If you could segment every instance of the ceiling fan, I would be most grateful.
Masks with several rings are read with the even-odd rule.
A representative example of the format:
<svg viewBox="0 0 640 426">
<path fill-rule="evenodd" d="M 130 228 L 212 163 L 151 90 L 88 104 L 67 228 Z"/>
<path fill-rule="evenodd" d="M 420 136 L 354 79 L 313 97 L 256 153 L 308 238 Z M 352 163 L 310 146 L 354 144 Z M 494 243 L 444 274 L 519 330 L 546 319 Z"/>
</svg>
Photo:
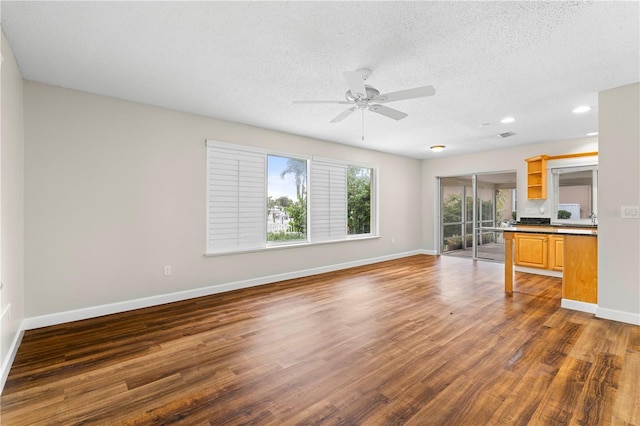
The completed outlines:
<svg viewBox="0 0 640 426">
<path fill-rule="evenodd" d="M 367 69 L 360 69 L 354 72 L 348 71 L 343 72 L 349 90 L 345 94 L 345 101 L 325 101 L 321 100 L 313 101 L 294 101 L 295 104 L 320 104 L 324 103 L 353 105 L 335 117 L 329 122 L 334 123 L 342 121 L 358 109 L 363 111 L 367 109 L 378 114 L 397 120 L 405 118 L 408 114 L 381 104 L 408 99 L 431 96 L 435 95 L 435 90 L 431 85 L 382 94 L 377 89 L 372 86 L 364 84 L 365 80 L 371 76 L 371 71 Z"/>
</svg>

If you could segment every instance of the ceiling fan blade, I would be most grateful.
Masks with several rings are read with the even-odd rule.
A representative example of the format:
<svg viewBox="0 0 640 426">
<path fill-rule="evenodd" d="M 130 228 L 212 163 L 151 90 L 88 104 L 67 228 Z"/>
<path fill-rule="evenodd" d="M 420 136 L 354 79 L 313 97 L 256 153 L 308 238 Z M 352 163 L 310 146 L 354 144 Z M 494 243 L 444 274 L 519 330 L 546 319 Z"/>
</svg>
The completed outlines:
<svg viewBox="0 0 640 426">
<path fill-rule="evenodd" d="M 348 86 L 351 93 L 355 97 L 366 97 L 366 90 L 362 73 L 357 71 L 354 72 L 346 71 L 343 74 Z"/>
<path fill-rule="evenodd" d="M 369 106 L 369 110 L 376 113 L 386 116 L 395 120 L 400 120 L 408 116 L 408 114 L 392 108 L 387 107 L 382 105 L 375 104 Z"/>
<path fill-rule="evenodd" d="M 337 116 L 329 122 L 334 123 L 339 122 L 343 120 L 350 115 L 356 110 L 357 110 L 357 107 L 353 107 L 344 111 Z"/>
<path fill-rule="evenodd" d="M 311 100 L 307 101 L 293 101 L 294 104 L 350 104 L 350 102 L 346 101 L 334 101 L 314 100 Z"/>
<path fill-rule="evenodd" d="M 435 89 L 431 86 L 424 86 L 420 87 L 382 94 L 373 99 L 376 102 L 383 102 L 385 103 L 408 99 L 430 96 L 435 95 Z"/>
</svg>

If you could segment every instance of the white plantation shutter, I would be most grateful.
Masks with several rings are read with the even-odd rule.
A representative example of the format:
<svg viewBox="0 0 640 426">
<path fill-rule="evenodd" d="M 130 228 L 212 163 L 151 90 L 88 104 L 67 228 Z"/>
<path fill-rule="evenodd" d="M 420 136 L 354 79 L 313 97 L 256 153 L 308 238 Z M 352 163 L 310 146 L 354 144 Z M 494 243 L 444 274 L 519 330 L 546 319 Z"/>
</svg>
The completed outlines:
<svg viewBox="0 0 640 426">
<path fill-rule="evenodd" d="M 266 241 L 266 157 L 264 153 L 229 148 L 207 141 L 207 253 L 217 253 L 265 247 Z"/>
<path fill-rule="evenodd" d="M 311 229 L 311 241 L 314 242 L 343 239 L 347 238 L 347 166 L 344 164 L 313 160 L 312 164 L 310 184 L 310 207 Z"/>
</svg>

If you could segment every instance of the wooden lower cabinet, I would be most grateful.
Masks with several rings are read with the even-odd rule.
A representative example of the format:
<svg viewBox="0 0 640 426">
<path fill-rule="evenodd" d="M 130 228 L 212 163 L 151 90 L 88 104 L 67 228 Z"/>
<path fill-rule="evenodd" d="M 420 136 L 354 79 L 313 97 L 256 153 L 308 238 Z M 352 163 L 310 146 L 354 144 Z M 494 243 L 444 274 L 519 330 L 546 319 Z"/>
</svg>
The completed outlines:
<svg viewBox="0 0 640 426">
<path fill-rule="evenodd" d="M 556 271 L 563 271 L 564 259 L 564 237 L 555 235 L 549 235 L 549 262 L 548 269 Z"/>
<path fill-rule="evenodd" d="M 521 266 L 547 269 L 548 263 L 548 235 L 542 234 L 516 233 L 515 236 L 515 264 Z"/>
<path fill-rule="evenodd" d="M 564 258 L 563 248 L 564 242 L 564 236 L 560 235 L 524 233 L 516 233 L 514 237 L 515 243 L 515 265 L 521 266 L 558 271 L 563 272 Z"/>
<path fill-rule="evenodd" d="M 564 259 L 566 263 L 563 274 L 562 298 L 569 299 L 588 303 L 597 304 L 598 281 L 597 280 L 598 269 L 597 260 L 597 237 L 575 236 L 567 235 L 564 243 L 566 249 Z"/>
<path fill-rule="evenodd" d="M 569 300 L 591 304 L 597 304 L 598 298 L 598 282 L 597 235 L 575 235 L 539 234 L 531 233 L 505 232 L 505 291 L 511 294 L 513 290 L 513 265 L 557 271 L 562 271 L 562 298 Z"/>
</svg>

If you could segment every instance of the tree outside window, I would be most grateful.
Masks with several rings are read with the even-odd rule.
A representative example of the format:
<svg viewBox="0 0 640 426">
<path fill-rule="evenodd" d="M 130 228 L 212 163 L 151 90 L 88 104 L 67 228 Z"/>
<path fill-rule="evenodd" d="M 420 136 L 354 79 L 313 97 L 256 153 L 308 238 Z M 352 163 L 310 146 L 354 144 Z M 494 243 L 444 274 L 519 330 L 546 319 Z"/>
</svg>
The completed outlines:
<svg viewBox="0 0 640 426">
<path fill-rule="evenodd" d="M 307 241 L 307 160 L 272 155 L 268 155 L 268 185 L 267 238 L 268 242 L 289 241 Z"/>
<path fill-rule="evenodd" d="M 353 166 L 348 166 L 347 171 L 347 203 L 348 225 L 348 235 L 352 235 L 367 234 L 371 233 L 371 203 L 372 181 L 372 169 Z"/>
</svg>

